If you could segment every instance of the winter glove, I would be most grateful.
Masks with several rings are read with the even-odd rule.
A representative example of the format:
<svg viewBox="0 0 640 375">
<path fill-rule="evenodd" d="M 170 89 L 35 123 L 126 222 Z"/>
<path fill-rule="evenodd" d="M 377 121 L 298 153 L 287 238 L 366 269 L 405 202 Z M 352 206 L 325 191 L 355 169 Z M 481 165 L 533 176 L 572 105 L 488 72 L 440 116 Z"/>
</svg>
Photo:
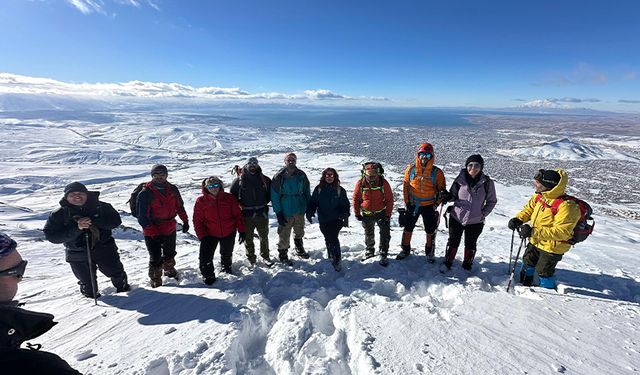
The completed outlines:
<svg viewBox="0 0 640 375">
<path fill-rule="evenodd" d="M 510 219 L 508 223 L 508 228 L 511 230 L 515 230 L 524 223 L 520 219 L 513 217 L 515 218 Z"/>
<path fill-rule="evenodd" d="M 246 233 L 244 232 L 239 232 L 239 236 L 238 241 L 239 244 L 243 244 L 245 242 L 246 238 Z"/>
<path fill-rule="evenodd" d="M 306 215 L 306 217 L 307 219 L 310 224 L 313 223 L 313 216 L 314 216 L 311 212 L 307 212 Z"/>
<path fill-rule="evenodd" d="M 439 192 L 440 198 L 440 202 L 444 204 L 450 201 L 453 197 L 451 193 L 445 190 L 443 190 Z"/>
<path fill-rule="evenodd" d="M 520 238 L 525 239 L 529 238 L 532 234 L 532 229 L 530 225 L 529 224 L 525 224 L 519 227 L 519 234 Z"/>
<path fill-rule="evenodd" d="M 363 220 L 363 216 L 359 214 L 356 214 L 355 216 L 358 221 L 362 221 Z"/>
<path fill-rule="evenodd" d="M 286 220 L 284 215 L 282 211 L 276 213 L 277 219 L 279 226 L 284 226 L 287 224 L 287 220 Z"/>
<path fill-rule="evenodd" d="M 407 204 L 406 207 L 406 211 L 412 215 L 413 215 L 414 211 L 415 211 L 416 207 L 415 205 Z"/>
<path fill-rule="evenodd" d="M 183 233 L 187 233 L 189 230 L 190 229 L 189 224 L 188 222 L 184 222 L 182 225 L 182 231 Z"/>
</svg>

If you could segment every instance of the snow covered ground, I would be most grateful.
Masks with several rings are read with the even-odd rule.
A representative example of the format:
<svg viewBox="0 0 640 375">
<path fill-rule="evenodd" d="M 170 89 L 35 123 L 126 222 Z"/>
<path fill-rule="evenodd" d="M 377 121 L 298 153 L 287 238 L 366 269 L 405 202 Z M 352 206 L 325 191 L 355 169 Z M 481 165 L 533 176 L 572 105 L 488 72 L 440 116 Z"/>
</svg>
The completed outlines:
<svg viewBox="0 0 640 375">
<path fill-rule="evenodd" d="M 27 303 L 27 309 L 52 313 L 60 323 L 36 342 L 66 359 L 72 366 L 87 374 L 544 374 L 634 374 L 640 371 L 640 221 L 621 216 L 606 216 L 595 201 L 596 233 L 566 254 L 558 269 L 559 293 L 516 287 L 514 293 L 506 293 L 511 236 L 506 224 L 533 192 L 527 181 L 497 179 L 498 205 L 488 220 L 480 240 L 476 267 L 470 272 L 462 270 L 458 260 L 449 274 L 440 274 L 438 266 L 425 262 L 423 228 L 417 228 L 413 238 L 414 256 L 382 268 L 375 259 L 360 261 L 364 248 L 364 230 L 354 218 L 340 236 L 344 259 L 343 270 L 337 273 L 325 258 L 324 240 L 316 223 L 306 226 L 305 244 L 312 259 L 294 259 L 294 266 L 248 267 L 243 246 L 235 246 L 233 275 L 220 274 L 214 286 L 205 286 L 198 273 L 198 239 L 192 234 L 179 233 L 177 265 L 181 281 L 165 279 L 166 285 L 152 290 L 146 278 L 148 257 L 137 221 L 129 215 L 126 202 L 132 189 L 147 178 L 151 164 L 161 162 L 169 165 L 170 180 L 180 186 L 190 218 L 202 177 L 219 174 L 227 186 L 231 183 L 230 167 L 256 155 L 266 175 L 272 176 L 280 167 L 284 151 L 297 151 L 299 166 L 316 186 L 321 170 L 330 165 L 338 170 L 344 187 L 351 193 L 363 161 L 373 156 L 386 162 L 387 178 L 393 186 L 397 205 L 401 200 L 401 171 L 411 158 L 394 159 L 393 149 L 407 148 L 394 140 L 406 130 L 364 129 L 390 137 L 383 148 L 371 141 L 366 147 L 335 129 L 236 127 L 220 121 L 197 122 L 164 113 L 97 114 L 95 119 L 1 118 L 0 161 L 0 230 L 15 238 L 29 265 L 17 298 Z M 113 233 L 134 290 L 118 295 L 105 276 L 99 274 L 99 306 L 79 294 L 76 281 L 64 259 L 63 246 L 47 243 L 41 231 L 49 212 L 57 207 L 64 185 L 74 180 L 83 181 L 120 211 L 124 224 Z M 457 173 L 460 159 L 437 158 L 440 145 L 436 145 L 436 164 L 444 167 L 449 184 Z M 474 140 L 462 131 L 456 145 L 466 153 L 476 152 Z M 566 158 L 572 147 L 546 147 L 539 141 L 546 159 L 554 159 L 554 148 L 562 152 L 558 159 Z M 395 216 L 392 223 L 392 254 L 398 253 L 401 233 Z M 448 233 L 443 223 L 437 238 L 437 254 L 442 258 Z M 276 221 L 271 217 L 270 252 L 276 257 Z M 638 148 L 638 137 L 620 141 L 622 147 Z M 637 206 L 618 202 L 619 210 L 635 212 Z M 407 143 L 418 145 L 414 130 L 408 129 Z M 523 163 L 532 172 L 540 166 Z M 517 148 L 501 143 L 504 150 Z"/>
</svg>

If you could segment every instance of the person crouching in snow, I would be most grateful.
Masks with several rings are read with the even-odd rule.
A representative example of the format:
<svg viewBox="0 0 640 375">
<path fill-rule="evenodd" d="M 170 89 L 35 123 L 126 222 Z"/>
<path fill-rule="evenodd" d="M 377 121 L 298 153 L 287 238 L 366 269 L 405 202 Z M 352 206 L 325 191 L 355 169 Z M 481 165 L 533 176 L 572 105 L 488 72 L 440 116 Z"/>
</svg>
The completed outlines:
<svg viewBox="0 0 640 375">
<path fill-rule="evenodd" d="M 557 213 L 554 215 L 549 207 L 554 200 L 564 195 L 569 178 L 563 169 L 551 170 L 540 169 L 534 178 L 535 193 L 521 211 L 509 221 L 508 226 L 511 230 L 518 230 L 521 238 L 530 240 L 526 248 L 520 273 L 520 282 L 526 286 L 531 286 L 534 278 L 534 272 L 538 273 L 540 286 L 545 288 L 556 289 L 555 267 L 569 249 L 571 245 L 565 242 L 571 239 L 573 235 L 573 230 L 580 217 L 580 210 L 576 203 L 571 200 L 564 200 L 558 207 Z M 523 224 L 530 221 L 532 224 Z"/>
<path fill-rule="evenodd" d="M 47 240 L 56 244 L 63 243 L 65 248 L 65 257 L 78 281 L 81 293 L 85 296 L 91 298 L 99 297 L 99 293 L 92 286 L 97 285 L 96 278 L 96 268 L 110 279 L 117 292 L 124 292 L 130 290 L 125 271 L 119 257 L 118 248 L 112 235 L 112 230 L 121 224 L 121 218 L 117 211 L 108 203 L 99 201 L 99 192 L 89 191 L 81 182 L 73 182 L 64 187 L 64 197 L 59 201 L 60 207 L 50 214 L 44 227 L 43 231 Z M 88 261 L 89 255 L 86 251 L 90 251 L 91 265 Z"/>
<path fill-rule="evenodd" d="M 338 235 L 350 213 L 350 204 L 345 189 L 340 186 L 340 182 L 338 174 L 336 170 L 332 168 L 327 168 L 323 171 L 319 184 L 315 187 L 308 206 L 306 214 L 307 219 L 311 224 L 317 210 L 320 229 L 324 236 L 327 249 L 328 256 L 336 270 L 340 270 L 341 250 Z"/>
<path fill-rule="evenodd" d="M 471 270 L 477 247 L 477 241 L 483 229 L 485 218 L 491 213 L 497 202 L 494 182 L 483 172 L 484 160 L 480 154 L 470 155 L 466 160 L 465 166 L 454 181 L 447 196 L 448 200 L 453 200 L 453 206 L 446 210 L 450 212 L 449 225 L 449 237 L 443 265 L 449 270 L 455 258 L 463 233 L 465 237 L 464 242 L 464 260 L 461 266 L 467 270 Z"/>
<path fill-rule="evenodd" d="M 216 247 L 220 244 L 222 271 L 231 275 L 232 256 L 236 233 L 239 232 L 239 241 L 241 245 L 245 240 L 245 226 L 238 201 L 232 194 L 224 192 L 223 183 L 219 178 L 213 176 L 204 180 L 202 186 L 202 193 L 196 200 L 194 207 L 193 221 L 196 234 L 201 242 L 200 246 L 199 257 L 200 268 L 205 284 L 210 285 L 216 281 L 213 263 L 213 259 Z"/>
</svg>

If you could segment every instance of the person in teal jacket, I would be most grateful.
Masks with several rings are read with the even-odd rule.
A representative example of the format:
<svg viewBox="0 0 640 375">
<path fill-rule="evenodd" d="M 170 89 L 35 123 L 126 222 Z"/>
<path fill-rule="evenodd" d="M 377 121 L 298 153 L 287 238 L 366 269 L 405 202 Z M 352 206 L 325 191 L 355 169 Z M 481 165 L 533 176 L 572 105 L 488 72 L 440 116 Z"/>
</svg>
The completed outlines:
<svg viewBox="0 0 640 375">
<path fill-rule="evenodd" d="M 285 167 L 276 173 L 272 180 L 271 189 L 271 198 L 273 210 L 277 216 L 279 240 L 278 244 L 279 260 L 284 263 L 290 265 L 292 264 L 288 257 L 288 251 L 290 244 L 290 237 L 292 229 L 294 233 L 294 242 L 296 249 L 296 254 L 302 258 L 309 258 L 308 254 L 305 250 L 303 245 L 304 227 L 305 223 L 304 218 L 310 198 L 310 183 L 305 173 L 296 167 L 297 157 L 294 153 L 289 153 L 284 156 Z"/>
</svg>

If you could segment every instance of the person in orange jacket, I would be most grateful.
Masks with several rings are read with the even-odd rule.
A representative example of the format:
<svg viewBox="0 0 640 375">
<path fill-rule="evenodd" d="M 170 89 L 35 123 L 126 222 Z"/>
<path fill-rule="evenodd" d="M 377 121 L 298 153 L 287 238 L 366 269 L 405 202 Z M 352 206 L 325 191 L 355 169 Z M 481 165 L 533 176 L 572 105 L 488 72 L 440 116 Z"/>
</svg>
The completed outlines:
<svg viewBox="0 0 640 375">
<path fill-rule="evenodd" d="M 402 250 L 395 259 L 403 259 L 410 255 L 412 234 L 419 216 L 422 216 L 426 235 L 425 251 L 428 261 L 432 263 L 435 261 L 435 236 L 439 217 L 435 208 L 446 196 L 446 183 L 444 174 L 441 169 L 434 165 L 435 155 L 433 147 L 430 143 L 421 143 L 417 150 L 414 163 L 409 164 L 405 170 L 403 184 L 404 201 L 406 208 L 406 218 L 401 245 Z"/>
<path fill-rule="evenodd" d="M 379 263 L 385 267 L 388 263 L 387 259 L 390 237 L 390 218 L 392 214 L 394 201 L 391 187 L 387 181 L 382 176 L 383 171 L 381 163 L 371 162 L 366 162 L 363 167 L 363 177 L 355 184 L 353 195 L 353 203 L 354 213 L 357 220 L 361 221 L 365 231 L 365 259 L 374 256 L 375 240 L 374 230 L 376 223 L 379 227 L 380 231 L 380 244 L 379 251 L 381 259 Z"/>
</svg>

